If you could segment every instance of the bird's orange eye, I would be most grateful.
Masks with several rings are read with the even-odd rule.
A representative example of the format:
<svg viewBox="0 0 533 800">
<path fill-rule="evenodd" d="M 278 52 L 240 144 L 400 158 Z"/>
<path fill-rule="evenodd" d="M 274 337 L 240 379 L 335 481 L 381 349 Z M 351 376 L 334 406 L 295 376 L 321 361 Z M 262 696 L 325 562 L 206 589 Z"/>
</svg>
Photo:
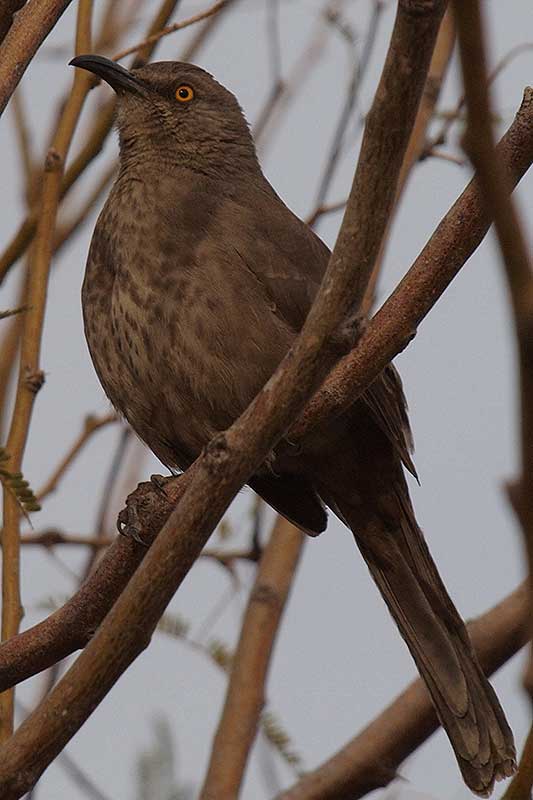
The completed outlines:
<svg viewBox="0 0 533 800">
<path fill-rule="evenodd" d="M 182 103 L 187 103 L 194 99 L 194 91 L 191 86 L 183 84 L 179 86 L 175 92 L 175 96 L 178 101 Z"/>
</svg>

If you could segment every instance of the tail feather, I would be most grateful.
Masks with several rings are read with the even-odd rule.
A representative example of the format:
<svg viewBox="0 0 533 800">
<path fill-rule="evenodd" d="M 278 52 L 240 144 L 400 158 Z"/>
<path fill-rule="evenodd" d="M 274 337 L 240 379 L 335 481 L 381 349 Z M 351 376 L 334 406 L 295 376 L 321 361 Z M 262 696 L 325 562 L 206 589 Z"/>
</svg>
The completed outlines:
<svg viewBox="0 0 533 800">
<path fill-rule="evenodd" d="M 416 522 L 402 475 L 394 483 L 386 500 L 387 514 L 377 514 L 375 505 L 363 507 L 358 501 L 347 500 L 344 492 L 337 490 L 324 499 L 339 515 L 353 531 L 356 542 L 383 597 L 414 659 L 432 697 L 437 713 L 454 749 L 465 782 L 475 792 L 484 797 L 491 793 L 495 781 L 511 775 L 515 769 L 515 752 L 512 734 L 498 700 L 478 662 L 464 624 L 449 596 L 435 566 L 422 533 Z"/>
</svg>

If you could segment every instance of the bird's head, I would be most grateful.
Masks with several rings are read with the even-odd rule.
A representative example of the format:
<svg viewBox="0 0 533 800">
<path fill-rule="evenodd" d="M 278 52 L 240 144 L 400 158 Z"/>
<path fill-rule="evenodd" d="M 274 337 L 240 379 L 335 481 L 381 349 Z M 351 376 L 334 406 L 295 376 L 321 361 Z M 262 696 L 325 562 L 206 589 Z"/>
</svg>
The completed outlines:
<svg viewBox="0 0 533 800">
<path fill-rule="evenodd" d="M 258 169 L 255 149 L 246 120 L 234 95 L 215 80 L 209 73 L 194 65 L 178 62 L 157 62 L 129 71 L 114 61 L 95 55 L 83 55 L 72 59 L 71 65 L 90 71 L 108 83 L 117 95 L 117 122 L 123 159 L 133 163 L 157 161 L 160 165 L 170 168 L 174 166 L 189 168 L 210 175 L 238 174 Z"/>
</svg>

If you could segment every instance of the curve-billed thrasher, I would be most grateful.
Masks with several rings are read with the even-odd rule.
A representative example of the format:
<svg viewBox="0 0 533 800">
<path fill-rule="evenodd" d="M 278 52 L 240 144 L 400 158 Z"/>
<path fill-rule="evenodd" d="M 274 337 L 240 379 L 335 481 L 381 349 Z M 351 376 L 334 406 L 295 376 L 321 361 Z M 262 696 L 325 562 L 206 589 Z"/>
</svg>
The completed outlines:
<svg viewBox="0 0 533 800">
<path fill-rule="evenodd" d="M 120 171 L 98 221 L 91 244 L 83 290 L 85 331 L 94 365 L 107 396 L 162 462 L 171 468 L 186 469 L 216 433 L 227 428 L 248 405 L 279 364 L 303 324 L 331 254 L 321 240 L 285 206 L 262 174 L 249 130 L 235 97 L 203 70 L 189 64 L 169 62 L 151 64 L 130 72 L 107 59 L 87 54 L 70 62 L 105 79 L 118 94 L 117 121 L 120 140 Z M 309 438 L 296 450 L 286 442 L 248 483 L 279 512 L 311 534 L 326 528 L 325 504 L 348 525 L 431 694 L 435 707 L 453 747 L 466 783 L 479 794 L 489 793 L 495 779 L 510 775 L 514 767 L 513 739 L 502 709 L 475 656 L 464 625 L 439 576 L 413 512 L 402 466 L 415 473 L 410 456 L 410 434 L 400 379 L 391 366 L 342 417 Z"/>
</svg>

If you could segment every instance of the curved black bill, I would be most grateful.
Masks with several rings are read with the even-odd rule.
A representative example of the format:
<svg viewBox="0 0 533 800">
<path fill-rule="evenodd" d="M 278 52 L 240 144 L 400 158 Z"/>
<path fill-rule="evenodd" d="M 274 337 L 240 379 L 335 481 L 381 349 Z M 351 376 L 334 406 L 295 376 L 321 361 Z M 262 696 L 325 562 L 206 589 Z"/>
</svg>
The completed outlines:
<svg viewBox="0 0 533 800">
<path fill-rule="evenodd" d="M 69 65 L 84 69 L 96 75 L 104 80 L 116 91 L 141 91 L 143 86 L 140 80 L 136 78 L 133 74 L 119 64 L 101 56 L 88 54 L 75 57 L 69 63 Z"/>
</svg>

